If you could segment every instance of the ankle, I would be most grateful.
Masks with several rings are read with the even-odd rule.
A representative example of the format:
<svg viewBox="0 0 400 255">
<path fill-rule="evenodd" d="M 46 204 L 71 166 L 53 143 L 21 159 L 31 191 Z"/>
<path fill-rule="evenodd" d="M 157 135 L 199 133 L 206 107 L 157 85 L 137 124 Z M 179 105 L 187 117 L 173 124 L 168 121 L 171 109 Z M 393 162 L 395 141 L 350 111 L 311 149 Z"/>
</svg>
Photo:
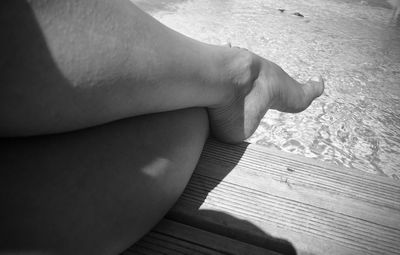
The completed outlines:
<svg viewBox="0 0 400 255">
<path fill-rule="evenodd" d="M 222 72 L 225 89 L 225 93 L 220 105 L 226 105 L 231 103 L 239 98 L 242 98 L 249 93 L 252 88 L 254 82 L 257 78 L 259 73 L 260 66 L 257 60 L 256 55 L 246 50 L 238 48 L 223 47 Z"/>
</svg>

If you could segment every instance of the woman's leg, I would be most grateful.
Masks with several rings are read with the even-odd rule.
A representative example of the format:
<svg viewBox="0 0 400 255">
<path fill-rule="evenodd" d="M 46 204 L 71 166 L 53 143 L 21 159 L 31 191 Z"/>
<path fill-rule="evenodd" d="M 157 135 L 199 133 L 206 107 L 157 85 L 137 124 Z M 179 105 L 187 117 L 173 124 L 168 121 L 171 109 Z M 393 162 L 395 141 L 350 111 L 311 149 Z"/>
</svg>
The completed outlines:
<svg viewBox="0 0 400 255">
<path fill-rule="evenodd" d="M 8 138 L 0 140 L 0 205 L 1 209 L 0 226 L 0 253 L 38 254 L 116 254 L 127 248 L 152 228 L 175 202 L 185 187 L 199 158 L 208 133 L 208 122 L 205 108 L 192 108 L 184 110 L 144 116 L 127 119 L 97 127 L 65 134 L 27 138 Z"/>
<path fill-rule="evenodd" d="M 24 136 L 64 132 L 93 126 L 128 117 L 194 107 L 207 107 L 213 134 L 219 139 L 230 142 L 238 142 L 250 136 L 267 110 L 271 108 L 286 111 L 299 111 L 305 109 L 323 90 L 323 81 L 301 85 L 291 78 L 275 64 L 252 53 L 241 49 L 210 45 L 191 39 L 168 28 L 138 8 L 128 0 L 5 0 L 0 2 L 0 27 L 4 40 L 0 40 L 0 136 Z"/>
</svg>

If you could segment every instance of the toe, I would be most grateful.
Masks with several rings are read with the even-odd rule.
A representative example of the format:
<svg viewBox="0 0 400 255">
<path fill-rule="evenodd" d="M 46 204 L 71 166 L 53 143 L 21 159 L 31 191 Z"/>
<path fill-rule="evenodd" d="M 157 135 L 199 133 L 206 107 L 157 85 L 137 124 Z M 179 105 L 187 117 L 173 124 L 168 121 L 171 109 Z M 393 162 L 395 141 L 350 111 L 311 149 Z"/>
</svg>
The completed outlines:
<svg viewBox="0 0 400 255">
<path fill-rule="evenodd" d="M 302 86 L 303 92 L 304 92 L 302 105 L 298 111 L 302 111 L 306 109 L 313 101 L 313 100 L 322 95 L 322 94 L 324 90 L 324 82 L 323 78 L 320 76 L 318 77 L 314 77 L 312 78 L 306 83 Z"/>
<path fill-rule="evenodd" d="M 305 93 L 306 98 L 310 98 L 310 102 L 316 98 L 322 95 L 322 94 L 324 90 L 324 81 L 322 77 L 320 76 L 316 76 L 318 77 L 314 77 L 309 80 L 304 87 Z"/>
</svg>

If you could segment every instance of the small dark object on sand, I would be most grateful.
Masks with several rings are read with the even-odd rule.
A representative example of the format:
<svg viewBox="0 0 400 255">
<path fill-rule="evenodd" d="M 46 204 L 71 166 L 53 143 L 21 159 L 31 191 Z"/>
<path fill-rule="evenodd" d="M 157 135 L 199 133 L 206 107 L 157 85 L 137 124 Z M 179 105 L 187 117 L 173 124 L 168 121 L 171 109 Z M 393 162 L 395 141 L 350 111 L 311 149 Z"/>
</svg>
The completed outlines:
<svg viewBox="0 0 400 255">
<path fill-rule="evenodd" d="M 290 172 L 294 172 L 295 170 L 289 167 L 287 167 L 286 170 Z"/>
<path fill-rule="evenodd" d="M 304 15 L 300 14 L 302 13 L 296 12 L 292 14 L 300 17 L 304 17 Z"/>
<path fill-rule="evenodd" d="M 281 13 L 285 12 L 285 9 L 278 9 Z"/>
</svg>

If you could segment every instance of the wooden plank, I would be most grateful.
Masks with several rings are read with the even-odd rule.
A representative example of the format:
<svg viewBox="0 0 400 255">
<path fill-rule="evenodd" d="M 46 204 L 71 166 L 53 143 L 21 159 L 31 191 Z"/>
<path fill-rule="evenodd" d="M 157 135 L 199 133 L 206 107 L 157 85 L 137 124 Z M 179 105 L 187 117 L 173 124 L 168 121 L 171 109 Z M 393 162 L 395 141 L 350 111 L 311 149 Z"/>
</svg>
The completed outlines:
<svg viewBox="0 0 400 255">
<path fill-rule="evenodd" d="M 134 245 L 124 252 L 122 255 L 140 254 L 147 255 L 157 255 L 161 254 L 176 255 L 188 254 L 195 255 L 210 255 L 231 254 L 278 255 L 278 253 L 242 242 L 189 226 L 169 220 L 164 219 L 148 234 Z"/>
<path fill-rule="evenodd" d="M 369 174 L 350 169 L 341 168 L 251 144 L 227 145 L 210 139 L 206 145 L 199 163 L 184 193 L 167 217 L 185 224 L 260 247 L 264 247 L 286 254 L 400 254 L 400 182 L 379 176 Z"/>
</svg>

